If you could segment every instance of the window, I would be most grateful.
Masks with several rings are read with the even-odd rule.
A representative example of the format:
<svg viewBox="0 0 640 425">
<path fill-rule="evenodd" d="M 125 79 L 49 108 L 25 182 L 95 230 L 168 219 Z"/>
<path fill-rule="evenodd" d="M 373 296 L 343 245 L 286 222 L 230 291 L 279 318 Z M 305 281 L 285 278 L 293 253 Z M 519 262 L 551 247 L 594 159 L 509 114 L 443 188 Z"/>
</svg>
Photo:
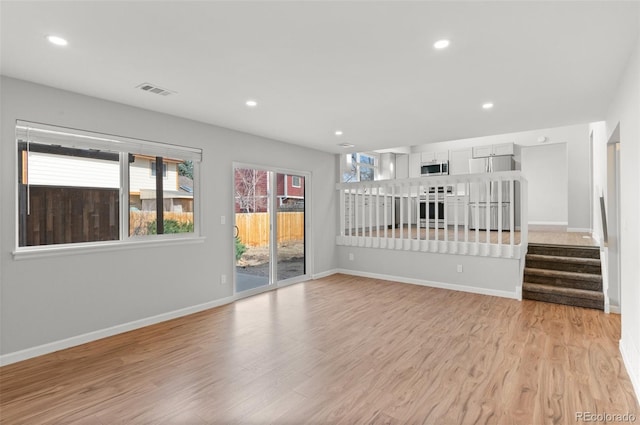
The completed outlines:
<svg viewBox="0 0 640 425">
<path fill-rule="evenodd" d="M 150 164 L 151 176 L 154 177 L 156 176 L 156 162 L 154 161 L 153 160 Z M 163 163 L 163 178 L 167 178 L 167 164 L 165 163 Z"/>
<path fill-rule="evenodd" d="M 366 153 L 354 153 L 350 154 L 346 154 L 346 164 L 342 174 L 342 182 L 372 181 L 376 179 L 377 164 L 378 160 L 377 155 Z"/>
<path fill-rule="evenodd" d="M 299 188 L 301 187 L 301 177 L 299 176 L 291 176 L 292 178 L 292 187 Z"/>
<path fill-rule="evenodd" d="M 18 248 L 38 246 L 126 240 L 130 237 L 174 233 L 196 234 L 194 202 L 198 199 L 198 190 L 194 183 L 201 157 L 201 150 L 62 128 L 18 121 L 16 128 L 18 155 Z M 162 167 L 162 176 L 157 178 L 155 171 L 158 162 Z M 129 191 L 128 200 L 120 195 Z M 150 166 L 154 171 L 152 176 L 149 172 Z"/>
</svg>

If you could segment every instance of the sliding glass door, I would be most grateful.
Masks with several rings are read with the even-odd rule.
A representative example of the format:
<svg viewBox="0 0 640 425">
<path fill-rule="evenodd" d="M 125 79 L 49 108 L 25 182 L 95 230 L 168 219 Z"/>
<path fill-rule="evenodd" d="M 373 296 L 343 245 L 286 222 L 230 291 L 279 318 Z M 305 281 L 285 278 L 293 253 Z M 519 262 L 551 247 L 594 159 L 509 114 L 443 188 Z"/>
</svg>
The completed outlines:
<svg viewBox="0 0 640 425">
<path fill-rule="evenodd" d="M 234 168 L 235 215 L 235 229 L 236 291 L 241 292 L 266 286 L 271 283 L 271 229 L 270 172 L 263 170 L 247 168 Z"/>
<path fill-rule="evenodd" d="M 277 278 L 281 281 L 305 275 L 305 180 L 304 176 L 278 173 L 277 177 L 278 193 L 276 204 L 277 226 Z"/>
<path fill-rule="evenodd" d="M 271 285 L 302 280 L 306 275 L 306 247 L 305 188 L 309 178 L 301 173 L 287 173 L 280 170 L 273 170 L 238 165 L 234 166 L 234 196 L 235 210 L 234 227 L 235 265 L 235 292 L 259 291 Z"/>
</svg>

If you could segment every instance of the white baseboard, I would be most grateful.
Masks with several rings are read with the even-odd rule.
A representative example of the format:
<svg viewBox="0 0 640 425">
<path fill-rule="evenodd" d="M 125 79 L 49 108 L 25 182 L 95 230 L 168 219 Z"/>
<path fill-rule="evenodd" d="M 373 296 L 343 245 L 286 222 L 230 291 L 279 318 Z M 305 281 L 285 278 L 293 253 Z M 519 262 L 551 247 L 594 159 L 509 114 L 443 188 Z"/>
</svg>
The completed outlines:
<svg viewBox="0 0 640 425">
<path fill-rule="evenodd" d="M 3 366 L 61 350 L 129 331 L 195 313 L 230 303 L 236 300 L 236 296 L 219 299 L 205 303 L 149 317 L 91 332 L 37 346 L 14 352 L 0 355 L 0 366 Z"/>
<path fill-rule="evenodd" d="M 624 364 L 633 386 L 637 400 L 640 402 L 640 352 L 630 338 L 625 338 L 623 334 L 623 338 L 619 341 L 619 347 L 623 360 Z"/>
<path fill-rule="evenodd" d="M 528 221 L 529 226 L 533 225 L 556 226 L 568 226 L 568 222 L 550 221 Z"/>
<path fill-rule="evenodd" d="M 592 229 L 590 228 L 567 228 L 567 232 L 573 232 L 588 233 L 592 233 Z"/>
<path fill-rule="evenodd" d="M 518 299 L 517 289 L 513 292 L 481 288 L 463 285 L 451 284 L 418 279 L 410 278 L 388 275 L 344 269 L 338 269 L 336 273 L 340 273 L 350 275 L 398 282 L 438 288 L 465 292 L 514 299 Z"/>
<path fill-rule="evenodd" d="M 318 279 L 326 277 L 339 273 L 339 269 L 331 269 L 326 271 L 315 274 L 312 275 L 312 279 Z"/>
<path fill-rule="evenodd" d="M 609 306 L 609 313 L 617 314 L 621 314 L 621 310 L 620 306 L 610 305 Z"/>
</svg>

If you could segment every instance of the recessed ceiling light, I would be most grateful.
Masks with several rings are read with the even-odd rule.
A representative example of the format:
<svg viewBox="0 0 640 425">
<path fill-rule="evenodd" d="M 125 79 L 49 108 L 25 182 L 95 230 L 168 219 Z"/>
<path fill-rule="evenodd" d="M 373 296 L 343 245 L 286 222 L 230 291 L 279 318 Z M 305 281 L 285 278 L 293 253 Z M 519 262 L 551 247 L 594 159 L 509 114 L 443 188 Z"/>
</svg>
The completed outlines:
<svg viewBox="0 0 640 425">
<path fill-rule="evenodd" d="M 441 39 L 443 40 L 438 40 L 438 41 L 434 43 L 434 48 L 435 48 L 439 50 L 447 48 L 450 44 L 450 41 L 445 39 Z"/>
<path fill-rule="evenodd" d="M 247 100 L 245 104 L 247 106 L 252 108 L 257 106 L 257 101 L 253 100 Z"/>
<path fill-rule="evenodd" d="M 341 147 L 342 148 L 351 148 L 355 147 L 355 145 L 350 143 L 342 143 L 337 145 Z"/>
<path fill-rule="evenodd" d="M 65 39 L 61 37 L 53 35 L 50 35 L 46 37 L 49 42 L 56 45 L 60 46 L 64 46 L 68 45 L 68 41 Z"/>
<path fill-rule="evenodd" d="M 494 107 L 493 103 L 487 102 L 489 103 L 484 103 L 482 106 L 483 109 L 490 109 Z"/>
<path fill-rule="evenodd" d="M 338 136 L 344 135 L 342 134 L 344 133 L 340 130 L 336 130 L 338 131 L 335 131 L 335 135 Z"/>
</svg>

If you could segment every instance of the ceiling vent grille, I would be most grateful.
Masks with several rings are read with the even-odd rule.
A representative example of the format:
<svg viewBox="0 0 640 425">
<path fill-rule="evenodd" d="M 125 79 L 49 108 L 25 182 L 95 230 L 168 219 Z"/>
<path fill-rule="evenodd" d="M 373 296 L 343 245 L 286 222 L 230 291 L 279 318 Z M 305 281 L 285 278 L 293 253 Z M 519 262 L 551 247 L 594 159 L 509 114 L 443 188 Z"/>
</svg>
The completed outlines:
<svg viewBox="0 0 640 425">
<path fill-rule="evenodd" d="M 159 86 L 148 83 L 143 83 L 137 86 L 137 88 L 147 92 L 157 94 L 163 96 L 167 96 L 173 94 L 175 94 L 175 92 L 159 87 Z"/>
</svg>

